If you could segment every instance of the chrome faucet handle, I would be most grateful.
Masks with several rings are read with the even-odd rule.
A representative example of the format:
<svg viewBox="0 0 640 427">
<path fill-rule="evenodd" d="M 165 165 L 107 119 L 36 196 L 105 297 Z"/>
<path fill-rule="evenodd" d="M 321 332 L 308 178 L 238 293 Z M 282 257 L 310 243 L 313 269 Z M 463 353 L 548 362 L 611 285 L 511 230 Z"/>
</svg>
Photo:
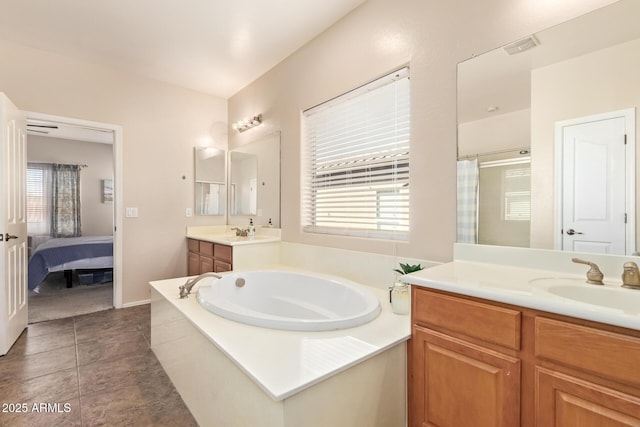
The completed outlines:
<svg viewBox="0 0 640 427">
<path fill-rule="evenodd" d="M 572 258 L 572 262 L 587 265 L 591 268 L 586 273 L 587 278 L 586 283 L 597 285 L 603 285 L 603 280 L 604 276 L 597 265 L 595 263 L 577 258 Z"/>
<path fill-rule="evenodd" d="M 635 262 L 627 262 L 623 264 L 622 283 L 622 287 L 626 288 L 635 289 L 640 289 L 640 272 L 638 266 Z"/>
</svg>

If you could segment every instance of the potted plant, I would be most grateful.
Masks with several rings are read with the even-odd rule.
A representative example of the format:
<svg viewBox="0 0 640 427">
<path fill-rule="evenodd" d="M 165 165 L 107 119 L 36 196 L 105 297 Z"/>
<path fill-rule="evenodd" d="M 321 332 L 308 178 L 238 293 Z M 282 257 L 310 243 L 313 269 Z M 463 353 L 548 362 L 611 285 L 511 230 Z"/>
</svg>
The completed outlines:
<svg viewBox="0 0 640 427">
<path fill-rule="evenodd" d="M 414 265 L 399 263 L 400 267 L 400 269 L 394 269 L 394 271 L 398 273 L 403 275 L 415 272 L 424 269 L 424 267 L 419 264 Z"/>
<path fill-rule="evenodd" d="M 410 310 L 410 304 L 409 289 L 407 284 L 400 281 L 401 280 L 396 280 L 392 287 L 390 289 L 390 303 L 391 303 L 393 312 L 397 314 L 408 314 Z M 414 265 L 399 263 L 400 267 L 399 269 L 394 269 L 395 272 L 403 275 L 422 270 L 424 267 L 419 264 Z"/>
</svg>

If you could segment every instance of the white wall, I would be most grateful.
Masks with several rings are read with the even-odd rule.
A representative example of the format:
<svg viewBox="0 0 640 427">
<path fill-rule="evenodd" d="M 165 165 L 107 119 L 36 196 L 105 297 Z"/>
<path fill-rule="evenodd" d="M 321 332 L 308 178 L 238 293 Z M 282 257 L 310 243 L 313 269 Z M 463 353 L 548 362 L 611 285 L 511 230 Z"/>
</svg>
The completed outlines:
<svg viewBox="0 0 640 427">
<path fill-rule="evenodd" d="M 109 144 L 95 143 L 54 138 L 35 135 L 28 135 L 27 144 L 27 158 L 29 162 L 73 164 L 86 164 L 87 168 L 82 168 L 80 174 L 80 184 L 82 235 L 86 236 L 105 235 L 112 235 L 114 226 L 113 203 L 102 203 L 102 179 L 113 179 L 113 146 Z"/>
<path fill-rule="evenodd" d="M 458 126 L 458 156 L 471 156 L 484 153 L 527 147 L 530 145 L 530 109 L 525 109 L 489 117 L 486 119 L 463 123 Z"/>
<path fill-rule="evenodd" d="M 282 130 L 282 237 L 287 241 L 439 261 L 452 259 L 452 245 L 455 240 L 456 142 L 456 63 L 473 56 L 612 2 L 608 0 L 569 0 L 563 1 L 519 0 L 447 1 L 425 0 L 369 0 L 346 17 L 234 96 L 229 101 L 229 122 L 262 113 L 264 124 L 242 134 L 229 130 L 229 139 L 231 147 L 274 130 Z M 302 233 L 300 223 L 300 112 L 384 74 L 407 62 L 411 66 L 412 114 L 411 229 L 409 243 L 397 243 L 381 240 L 350 238 Z"/>
<path fill-rule="evenodd" d="M 124 207 L 139 207 L 139 218 L 123 218 L 123 302 L 128 303 L 149 299 L 148 281 L 186 275 L 186 241 L 185 234 L 187 225 L 206 225 L 225 222 L 224 217 L 185 217 L 185 208 L 194 206 L 193 147 L 210 142 L 212 125 L 227 120 L 227 102 L 223 99 L 94 65 L 61 55 L 42 51 L 6 42 L 0 42 L 0 88 L 19 108 L 28 111 L 121 125 L 123 129 L 123 197 Z"/>
</svg>

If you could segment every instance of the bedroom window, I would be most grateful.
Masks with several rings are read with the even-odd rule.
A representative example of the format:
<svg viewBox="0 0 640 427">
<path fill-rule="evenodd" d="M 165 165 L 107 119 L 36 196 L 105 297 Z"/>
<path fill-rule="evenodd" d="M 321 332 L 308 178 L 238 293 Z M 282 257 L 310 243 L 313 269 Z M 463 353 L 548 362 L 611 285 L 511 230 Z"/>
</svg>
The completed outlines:
<svg viewBox="0 0 640 427">
<path fill-rule="evenodd" d="M 303 149 L 304 155 L 302 224 L 306 232 L 405 240 L 409 230 L 409 172 L 410 102 L 409 68 L 403 68 L 354 90 L 303 112 Z"/>
<path fill-rule="evenodd" d="M 27 169 L 27 203 L 27 228 L 29 236 L 49 236 L 51 232 L 51 165 L 29 163 Z"/>
<path fill-rule="evenodd" d="M 38 163 L 29 163 L 27 169 L 27 228 L 29 236 L 75 237 L 81 235 L 80 205 L 80 165 L 73 165 Z"/>
</svg>

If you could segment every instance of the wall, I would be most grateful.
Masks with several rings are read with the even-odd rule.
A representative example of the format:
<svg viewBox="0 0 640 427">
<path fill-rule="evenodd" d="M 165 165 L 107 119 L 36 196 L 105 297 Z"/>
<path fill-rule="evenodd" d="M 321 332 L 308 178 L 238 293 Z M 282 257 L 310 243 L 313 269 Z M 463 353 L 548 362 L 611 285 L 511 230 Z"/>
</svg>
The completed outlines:
<svg viewBox="0 0 640 427">
<path fill-rule="evenodd" d="M 27 144 L 27 158 L 29 162 L 75 164 L 86 164 L 87 168 L 82 168 L 80 175 L 81 179 L 80 195 L 81 201 L 82 236 L 106 235 L 112 235 L 114 226 L 113 213 L 113 203 L 102 203 L 102 179 L 113 179 L 113 146 L 109 144 L 95 143 L 69 140 L 33 135 L 28 135 Z"/>
<path fill-rule="evenodd" d="M 206 225 L 225 222 L 225 217 L 185 217 L 185 208 L 194 206 L 193 146 L 211 143 L 214 124 L 227 121 L 227 104 L 226 100 L 72 59 L 68 57 L 0 41 L 0 88 L 19 108 L 28 111 L 121 125 L 123 129 L 123 207 L 139 207 L 139 218 L 124 218 L 121 232 L 123 247 L 123 303 L 148 300 L 149 296 L 148 281 L 186 275 L 186 243 L 185 234 L 187 225 Z"/>
<path fill-rule="evenodd" d="M 368 0 L 364 4 L 230 99 L 228 105 L 230 123 L 248 116 L 263 113 L 263 125 L 241 134 L 229 130 L 229 142 L 232 147 L 275 130 L 281 130 L 282 164 L 282 237 L 287 241 L 448 262 L 452 257 L 452 245 L 455 240 L 456 144 L 456 64 L 478 53 L 486 51 L 612 2 L 608 0 L 570 0 L 559 2 L 548 0 L 487 0 L 474 2 L 459 0 L 445 2 L 433 0 Z M 398 243 L 382 240 L 350 238 L 302 233 L 300 223 L 300 112 L 369 81 L 406 63 L 411 65 L 412 108 L 411 185 L 411 228 L 409 242 Z"/>
<path fill-rule="evenodd" d="M 532 199 L 531 248 L 553 249 L 554 219 L 553 215 L 554 195 L 554 125 L 556 121 L 569 119 L 611 111 L 640 106 L 640 87 L 637 83 L 637 71 L 640 67 L 640 40 L 636 40 L 556 64 L 534 70 L 532 74 L 532 120 L 531 124 L 532 156 Z M 638 123 L 639 110 L 636 110 L 636 123 Z"/>
<path fill-rule="evenodd" d="M 22 110 L 122 125 L 123 129 L 123 207 L 139 207 L 140 217 L 123 219 L 123 297 L 125 303 L 149 299 L 148 281 L 186 275 L 186 226 L 224 222 L 224 217 L 185 217 L 185 207 L 193 207 L 193 146 L 210 143 L 214 126 L 262 112 L 264 124 L 242 134 L 229 130 L 230 149 L 281 129 L 282 167 L 282 223 L 284 240 L 416 258 L 446 261 L 452 258 L 452 244 L 455 238 L 456 64 L 464 59 L 607 4 L 613 0 L 488 0 L 473 2 L 465 0 L 370 0 L 227 101 L 222 99 L 50 53 L 0 41 L 0 89 Z M 412 169 L 411 232 L 409 243 L 303 234 L 300 229 L 300 127 L 300 112 L 407 63 L 411 64 L 412 100 L 412 159 L 419 166 Z M 224 146 L 226 141 L 213 141 Z"/>
<path fill-rule="evenodd" d="M 458 156 L 473 156 L 477 154 L 487 153 L 511 149 L 518 149 L 530 146 L 530 109 L 524 109 L 490 117 L 486 119 L 458 124 Z"/>
</svg>

